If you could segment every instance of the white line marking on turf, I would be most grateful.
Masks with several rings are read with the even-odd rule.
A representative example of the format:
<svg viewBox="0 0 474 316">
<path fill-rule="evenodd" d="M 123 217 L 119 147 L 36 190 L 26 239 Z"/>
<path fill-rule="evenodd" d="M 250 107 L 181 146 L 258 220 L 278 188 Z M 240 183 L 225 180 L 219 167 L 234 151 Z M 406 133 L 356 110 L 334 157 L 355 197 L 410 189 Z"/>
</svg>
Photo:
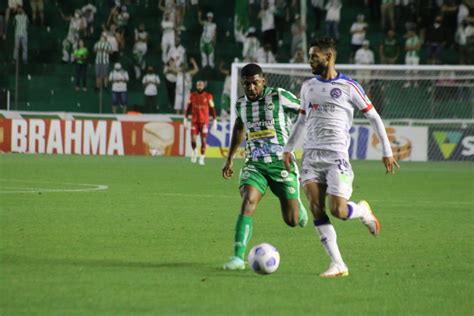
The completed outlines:
<svg viewBox="0 0 474 316">
<path fill-rule="evenodd" d="M 10 186 L 6 187 L 2 185 L 0 189 L 0 194 L 30 193 L 44 193 L 67 192 L 89 192 L 106 190 L 110 187 L 106 186 L 108 185 L 98 184 L 70 183 L 58 182 L 32 181 L 30 180 L 0 179 L 0 181 L 4 181 L 21 183 L 42 184 L 52 184 L 58 186 L 62 186 L 66 185 L 84 187 L 82 188 L 73 188 L 69 189 L 63 188 L 59 189 L 51 188 L 25 187 L 18 187 Z"/>
</svg>

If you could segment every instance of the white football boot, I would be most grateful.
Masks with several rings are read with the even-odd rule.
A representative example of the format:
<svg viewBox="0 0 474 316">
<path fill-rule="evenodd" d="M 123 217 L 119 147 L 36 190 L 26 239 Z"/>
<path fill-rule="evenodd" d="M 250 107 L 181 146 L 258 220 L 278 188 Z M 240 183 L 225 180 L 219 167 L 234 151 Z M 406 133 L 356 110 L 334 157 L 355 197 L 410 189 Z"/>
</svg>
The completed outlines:
<svg viewBox="0 0 474 316">
<path fill-rule="evenodd" d="M 375 215 L 374 214 L 370 206 L 367 201 L 363 200 L 362 200 L 357 204 L 361 207 L 363 207 L 367 209 L 368 213 L 368 215 L 360 218 L 360 221 L 367 227 L 369 231 L 372 235 L 376 236 L 379 234 L 380 230 L 380 225 L 379 221 Z"/>
<path fill-rule="evenodd" d="M 197 158 L 198 154 L 197 149 L 194 149 L 191 154 L 191 161 L 192 163 L 196 163 L 197 162 Z"/>
<path fill-rule="evenodd" d="M 205 165 L 205 156 L 203 155 L 199 157 L 199 165 Z"/>
<path fill-rule="evenodd" d="M 327 278 L 344 277 L 349 275 L 349 272 L 347 266 L 343 263 L 331 263 L 328 269 L 320 274 L 320 277 Z"/>
<path fill-rule="evenodd" d="M 230 258 L 229 262 L 225 263 L 223 267 L 224 270 L 244 270 L 245 268 L 245 262 L 241 258 L 233 256 L 233 257 Z"/>
</svg>

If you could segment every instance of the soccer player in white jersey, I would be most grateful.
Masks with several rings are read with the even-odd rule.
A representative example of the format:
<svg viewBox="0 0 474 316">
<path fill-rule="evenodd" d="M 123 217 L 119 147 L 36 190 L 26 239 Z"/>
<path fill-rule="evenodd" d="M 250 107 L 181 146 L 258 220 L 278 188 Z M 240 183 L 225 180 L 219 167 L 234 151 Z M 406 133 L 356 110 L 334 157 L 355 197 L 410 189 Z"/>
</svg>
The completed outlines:
<svg viewBox="0 0 474 316">
<path fill-rule="evenodd" d="M 299 226 L 304 228 L 308 219 L 307 213 L 300 199 L 297 167 L 295 163 L 290 163 L 290 169 L 286 170 L 282 160 L 283 147 L 289 135 L 292 123 L 291 118 L 296 116 L 300 108 L 298 97 L 283 89 L 265 86 L 265 80 L 261 67 L 251 62 L 241 69 L 242 84 L 245 95 L 239 98 L 235 106 L 237 116 L 232 133 L 231 143 L 226 161 L 222 170 L 222 174 L 225 179 L 231 179 L 233 172 L 233 159 L 241 143 L 246 139 L 246 156 L 245 163 L 240 172 L 239 189 L 242 200 L 240 210 L 235 229 L 234 246 L 234 255 L 223 267 L 227 270 L 241 270 L 245 268 L 244 259 L 246 248 L 252 234 L 252 217 L 260 201 L 268 188 L 279 198 L 282 216 L 286 224 L 292 227 Z"/>
<path fill-rule="evenodd" d="M 292 152 L 300 136 L 304 134 L 302 166 L 302 176 L 301 180 L 313 214 L 315 227 L 321 242 L 331 260 L 328 270 L 320 274 L 321 277 L 330 277 L 347 276 L 349 272 L 347 267 L 343 260 L 336 241 L 336 232 L 325 211 L 325 200 L 328 195 L 329 208 L 333 216 L 342 220 L 359 219 L 368 228 L 370 233 L 375 236 L 379 234 L 380 224 L 366 201 L 355 202 L 349 201 L 352 191 L 353 172 L 349 159 L 348 151 L 351 139 L 349 133 L 352 124 L 354 107 L 365 115 L 381 141 L 383 148 L 383 162 L 387 173 L 393 173 L 398 164 L 393 157 L 391 147 L 382 120 L 363 90 L 357 82 L 335 70 L 336 53 L 335 42 L 332 38 L 323 38 L 312 43 L 309 52 L 309 63 L 313 72 L 316 76 L 304 82 L 301 89 L 301 110 L 284 150 L 283 157 L 284 162 L 288 170 L 293 162 Z"/>
</svg>

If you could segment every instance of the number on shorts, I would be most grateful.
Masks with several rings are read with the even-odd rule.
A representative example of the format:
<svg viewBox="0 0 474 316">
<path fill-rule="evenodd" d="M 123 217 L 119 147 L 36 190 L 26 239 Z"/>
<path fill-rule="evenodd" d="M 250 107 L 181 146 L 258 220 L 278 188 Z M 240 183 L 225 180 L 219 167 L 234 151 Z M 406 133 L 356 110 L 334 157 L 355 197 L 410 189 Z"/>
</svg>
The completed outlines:
<svg viewBox="0 0 474 316">
<path fill-rule="evenodd" d="M 336 159 L 335 161 L 337 164 L 339 170 L 343 173 L 348 170 L 349 165 L 347 161 L 344 159 Z"/>
</svg>

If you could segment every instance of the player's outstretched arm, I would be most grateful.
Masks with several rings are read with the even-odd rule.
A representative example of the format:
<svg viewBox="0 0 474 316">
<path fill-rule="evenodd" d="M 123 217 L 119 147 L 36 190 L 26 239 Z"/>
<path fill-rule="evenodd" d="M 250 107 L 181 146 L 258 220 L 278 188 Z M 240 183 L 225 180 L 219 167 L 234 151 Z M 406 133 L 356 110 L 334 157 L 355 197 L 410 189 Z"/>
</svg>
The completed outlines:
<svg viewBox="0 0 474 316">
<path fill-rule="evenodd" d="M 297 120 L 294 125 L 291 132 L 288 140 L 284 147 L 283 152 L 283 162 L 287 171 L 290 172 L 291 170 L 291 164 L 294 158 L 293 153 L 295 147 L 305 128 L 305 115 L 302 113 L 300 113 Z"/>
<path fill-rule="evenodd" d="M 226 159 L 222 171 L 222 175 L 224 179 L 230 179 L 234 173 L 232 168 L 233 164 L 233 159 L 240 145 L 243 141 L 245 136 L 244 125 L 240 118 L 236 118 L 233 129 L 232 133 L 231 142 L 227 158 Z"/>
</svg>

